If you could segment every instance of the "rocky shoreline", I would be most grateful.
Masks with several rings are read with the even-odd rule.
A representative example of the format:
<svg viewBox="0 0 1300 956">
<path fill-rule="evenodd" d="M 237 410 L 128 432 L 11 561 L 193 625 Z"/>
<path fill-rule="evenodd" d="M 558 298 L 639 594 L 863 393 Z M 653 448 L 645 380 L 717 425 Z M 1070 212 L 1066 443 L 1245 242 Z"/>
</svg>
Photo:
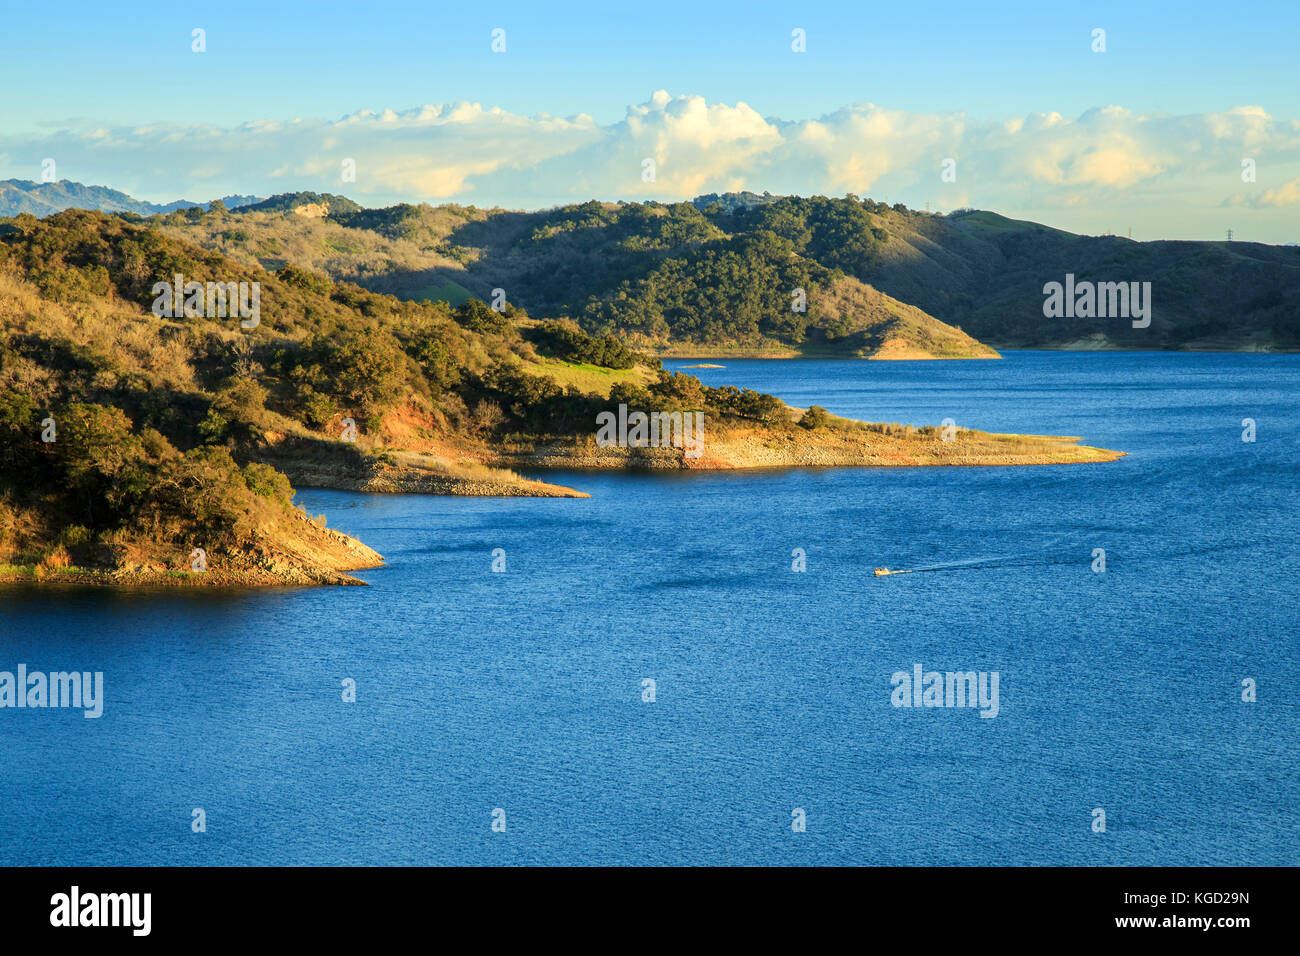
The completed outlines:
<svg viewBox="0 0 1300 956">
<path fill-rule="evenodd" d="M 359 455 L 353 448 L 335 443 L 315 443 L 309 451 L 262 448 L 256 456 L 257 460 L 275 467 L 286 475 L 293 486 L 390 494 L 422 494 L 477 497 L 552 497 L 585 498 L 590 496 L 574 489 L 522 477 L 497 468 L 486 467 L 476 462 L 441 467 L 426 457 L 412 452 Z"/>
<path fill-rule="evenodd" d="M 682 448 L 599 447 L 593 437 L 553 438 L 482 451 L 475 460 L 449 466 L 413 452 L 360 453 L 353 447 L 321 442 L 308 453 L 268 453 L 257 458 L 284 471 L 295 486 L 394 494 L 430 494 L 464 496 L 587 498 L 586 492 L 517 475 L 505 468 L 549 470 L 717 470 L 852 467 L 1012 466 L 1096 463 L 1116 461 L 1126 453 L 1081 445 L 1079 437 L 1008 435 L 961 430 L 945 442 L 937 430 L 922 431 L 904 426 L 874 426 L 840 420 L 835 426 L 815 429 L 735 427 L 707 436 L 700 457 L 687 458 Z M 375 550 L 293 509 L 285 518 L 259 528 L 237 551 L 208 555 L 206 571 L 194 571 L 182 555 L 122 559 L 111 569 L 17 565 L 0 566 L 0 584 L 24 583 L 139 588 L 365 585 L 348 571 L 381 567 L 384 559 Z"/>
<path fill-rule="evenodd" d="M 346 572 L 383 566 L 382 555 L 354 538 L 315 522 L 300 510 L 289 512 L 286 524 L 259 527 L 238 551 L 205 554 L 206 570 L 195 571 L 188 555 L 124 557 L 115 567 L 87 568 L 70 566 L 24 565 L 0 566 L 0 584 L 32 583 L 133 588 L 306 586 L 326 585 L 363 586 L 367 583 Z"/>
<path fill-rule="evenodd" d="M 1124 452 L 1081 445 L 1076 437 L 1011 435 L 963 431 L 950 443 L 938 438 L 882 435 L 874 433 L 833 430 L 821 433 L 744 429 L 705 438 L 703 453 L 697 458 L 689 458 L 678 448 L 598 447 L 592 439 L 559 440 L 539 443 L 529 449 L 502 456 L 501 462 L 512 467 L 575 470 L 637 469 L 642 470 L 729 470 L 774 468 L 865 467 L 1004 466 L 1051 465 L 1110 462 L 1125 456 Z"/>
</svg>

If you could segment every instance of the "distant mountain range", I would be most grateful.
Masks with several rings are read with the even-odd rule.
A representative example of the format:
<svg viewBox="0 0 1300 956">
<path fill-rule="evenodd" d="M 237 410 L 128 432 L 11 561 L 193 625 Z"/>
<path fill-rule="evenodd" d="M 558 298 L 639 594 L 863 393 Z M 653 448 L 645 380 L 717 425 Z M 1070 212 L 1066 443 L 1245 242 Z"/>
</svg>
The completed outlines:
<svg viewBox="0 0 1300 956">
<path fill-rule="evenodd" d="M 0 181 L 0 218 L 27 213 L 41 218 L 68 209 L 96 210 L 110 213 L 127 212 L 146 216 L 198 207 L 207 209 L 210 204 L 179 200 L 164 204 L 156 204 L 136 199 L 123 192 L 102 186 L 89 186 L 68 180 L 46 183 L 12 179 Z M 221 200 L 227 208 L 233 209 L 259 202 L 259 196 L 225 196 Z"/>
</svg>

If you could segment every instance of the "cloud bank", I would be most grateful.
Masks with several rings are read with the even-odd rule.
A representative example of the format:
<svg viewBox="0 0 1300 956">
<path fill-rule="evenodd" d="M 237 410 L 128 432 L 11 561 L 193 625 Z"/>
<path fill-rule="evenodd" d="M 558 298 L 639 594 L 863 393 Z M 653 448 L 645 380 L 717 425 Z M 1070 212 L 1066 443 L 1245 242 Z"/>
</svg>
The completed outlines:
<svg viewBox="0 0 1300 956">
<path fill-rule="evenodd" d="M 55 159 L 57 177 L 113 187 L 152 201 L 201 200 L 229 193 L 269 194 L 300 189 L 341 192 L 372 206 L 399 201 L 455 202 L 534 208 L 587 199 L 682 200 L 702 193 L 744 189 L 780 193 L 858 195 L 944 210 L 971 205 L 1084 231 L 1137 227 L 1138 238 L 1220 236 L 1225 222 L 1244 238 L 1300 242 L 1294 208 L 1300 201 L 1300 121 L 1276 119 L 1256 105 L 1221 112 L 1178 116 L 1140 114 L 1112 105 L 1070 119 L 1052 111 L 999 121 L 975 120 L 962 113 L 911 113 L 865 103 L 801 121 L 767 117 L 745 102 L 726 104 L 659 91 L 615 122 L 602 125 L 589 116 L 524 116 L 472 103 L 358 112 L 333 120 L 258 121 L 227 129 L 198 123 L 107 127 L 77 121 L 38 141 L 0 137 L 0 169 L 4 176 L 37 180 L 44 159 Z M 349 160 L 356 180 L 345 178 Z"/>
</svg>

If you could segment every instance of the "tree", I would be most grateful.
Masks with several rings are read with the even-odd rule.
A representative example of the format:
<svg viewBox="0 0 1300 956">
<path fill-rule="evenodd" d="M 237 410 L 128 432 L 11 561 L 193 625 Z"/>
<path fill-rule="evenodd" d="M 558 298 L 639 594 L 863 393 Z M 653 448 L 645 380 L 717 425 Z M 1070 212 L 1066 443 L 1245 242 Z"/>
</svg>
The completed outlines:
<svg viewBox="0 0 1300 956">
<path fill-rule="evenodd" d="M 807 429 L 814 429 L 826 426 L 830 424 L 830 417 L 827 411 L 823 407 L 812 405 L 804 412 L 797 424 Z"/>
</svg>

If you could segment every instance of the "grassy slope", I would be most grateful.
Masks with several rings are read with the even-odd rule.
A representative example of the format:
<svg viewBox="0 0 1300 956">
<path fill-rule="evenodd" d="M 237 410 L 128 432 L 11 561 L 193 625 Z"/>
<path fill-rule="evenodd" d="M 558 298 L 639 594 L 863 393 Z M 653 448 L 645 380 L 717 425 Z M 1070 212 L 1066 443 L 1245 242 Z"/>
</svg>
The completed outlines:
<svg viewBox="0 0 1300 956">
<path fill-rule="evenodd" d="M 1089 338 L 1096 344 L 1125 348 L 1299 349 L 1300 345 L 1300 249 L 1251 243 L 1170 241 L 1136 242 L 1125 238 L 1080 236 L 984 211 L 954 219 L 897 214 L 889 227 L 890 238 L 879 263 L 864 276 L 877 287 L 999 347 L 1063 347 Z M 1153 310 L 1151 328 L 1135 330 L 1127 319 L 1046 319 L 1042 313 L 1044 282 L 1063 281 L 1068 272 L 1079 280 L 1152 282 Z"/>
<path fill-rule="evenodd" d="M 545 214 L 420 205 L 328 220 L 279 212 L 239 211 L 222 220 L 174 215 L 160 218 L 162 230 L 247 264 L 273 268 L 290 261 L 373 290 L 409 299 L 437 299 L 456 305 L 472 296 L 488 301 L 496 288 L 504 288 L 510 299 L 540 317 L 570 314 L 589 296 L 609 292 L 613 278 L 642 274 L 675 249 L 650 247 L 640 257 L 626 253 L 626 241 L 605 236 L 603 228 L 556 229 Z M 995 351 L 911 306 L 848 276 L 812 291 L 812 304 L 821 314 L 806 343 L 797 347 L 772 339 L 761 344 L 629 336 L 637 347 L 656 354 L 828 354 L 888 358 L 997 358 Z M 637 263 L 604 274 L 612 254 Z M 709 225 L 702 234 L 706 238 L 725 238 L 723 231 Z M 542 285 L 568 290 L 537 295 Z M 574 277 L 567 285 L 555 276 Z"/>
<path fill-rule="evenodd" d="M 354 312 L 348 290 L 300 288 L 270 275 L 163 242 L 150 252 L 191 277 L 246 278 L 263 282 L 263 325 L 245 334 L 234 320 L 156 318 L 112 283 L 102 264 L 147 248 L 147 229 L 110 217 L 73 213 L 54 220 L 0 223 L 7 245 L 0 247 L 0 523 L 0 581 L 31 579 L 137 584 L 358 583 L 342 571 L 380 564 L 380 556 L 290 506 L 288 482 L 255 462 L 299 467 L 294 479 L 320 475 L 325 486 L 461 494 L 580 495 L 568 489 L 526 479 L 467 456 L 412 452 L 395 461 L 382 448 L 387 439 L 418 447 L 424 435 L 452 435 L 463 445 L 482 446 L 457 432 L 426 394 L 410 388 L 353 443 L 340 441 L 338 422 L 347 406 L 316 427 L 288 413 L 274 401 L 230 404 L 232 394 L 256 395 L 259 382 L 281 392 L 292 385 L 268 367 L 284 349 L 303 351 L 322 330 L 326 346 L 342 336 L 340 323 L 375 332 L 374 300 L 362 298 Z M 389 328 L 419 335 L 420 323 L 435 320 L 468 344 L 467 361 L 487 362 L 485 340 L 418 308 L 404 307 L 389 318 Z M 207 552 L 207 572 L 191 572 L 193 548 Z M 46 415 L 59 426 L 53 443 L 39 440 Z M 218 409 L 232 421 L 206 433 Z"/>
<path fill-rule="evenodd" d="M 247 520 L 230 545 L 213 544 L 202 526 L 184 527 L 178 534 L 162 529 L 89 535 L 80 527 L 85 519 L 49 489 L 22 483 L 6 490 L 0 473 L 0 581 L 25 581 L 176 585 L 361 583 L 344 571 L 381 565 L 382 559 L 373 549 L 324 527 L 324 517 L 311 518 L 279 496 L 257 497 L 236 487 L 237 503 Z M 74 355 L 89 368 L 101 357 L 113 370 L 96 373 L 97 388 L 109 390 L 121 382 L 148 382 L 162 393 L 189 395 L 203 391 L 177 337 L 159 333 L 162 323 L 121 304 L 95 299 L 71 308 L 47 301 L 31 283 L 0 271 L 0 324 L 5 340 L 41 341 L 50 354 Z M 49 387 L 58 375 L 50 365 L 10 359 L 0 366 L 0 386 L 13 393 L 52 398 Z M 219 474 L 207 473 L 207 490 L 195 487 L 196 494 L 231 494 Z M 197 546 L 207 551 L 208 572 L 193 572 L 191 552 Z M 64 434 L 53 443 L 74 441 L 59 415 Z"/>
<path fill-rule="evenodd" d="M 825 312 L 842 318 L 826 330 L 827 336 L 835 336 L 834 350 L 841 354 L 849 350 L 862 357 L 878 359 L 959 358 L 998 358 L 998 353 L 962 331 L 937 320 L 920 309 L 901 302 L 850 276 L 844 276 L 819 292 L 815 299 Z M 818 347 L 829 343 L 814 338 L 803 350 L 805 354 L 814 354 Z"/>
</svg>

